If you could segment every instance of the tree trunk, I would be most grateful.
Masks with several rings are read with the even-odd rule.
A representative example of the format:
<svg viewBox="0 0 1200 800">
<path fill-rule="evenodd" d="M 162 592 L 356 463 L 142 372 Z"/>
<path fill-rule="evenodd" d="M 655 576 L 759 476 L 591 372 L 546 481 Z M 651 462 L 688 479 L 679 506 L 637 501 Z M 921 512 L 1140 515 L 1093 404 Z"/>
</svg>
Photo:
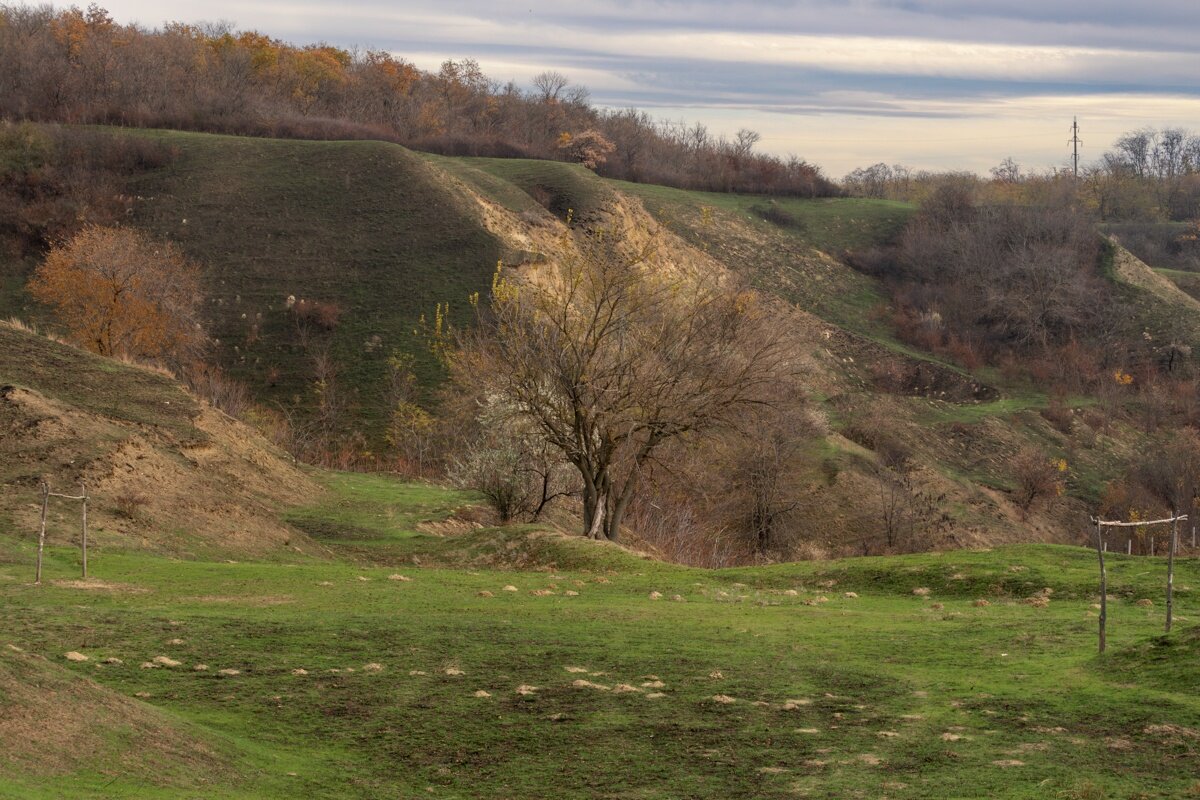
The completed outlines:
<svg viewBox="0 0 1200 800">
<path fill-rule="evenodd" d="M 597 540 L 605 536 L 605 508 L 606 504 L 602 496 L 595 504 L 595 508 L 587 535 L 588 538 Z"/>
<path fill-rule="evenodd" d="M 606 535 L 609 540 L 615 542 L 619 540 L 620 525 L 631 497 L 631 492 L 627 489 L 616 502 L 606 523 Z"/>
</svg>

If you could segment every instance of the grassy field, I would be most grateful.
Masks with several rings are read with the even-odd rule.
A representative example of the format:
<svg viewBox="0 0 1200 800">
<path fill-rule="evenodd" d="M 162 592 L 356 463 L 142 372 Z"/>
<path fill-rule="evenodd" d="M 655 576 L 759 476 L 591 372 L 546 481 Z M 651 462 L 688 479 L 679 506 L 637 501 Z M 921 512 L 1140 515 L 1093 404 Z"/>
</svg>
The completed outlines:
<svg viewBox="0 0 1200 800">
<path fill-rule="evenodd" d="M 84 411 L 104 415 L 123 422 L 164 427 L 187 439 L 195 439 L 198 435 L 191 422 L 198 409 L 197 401 L 173 379 L 164 374 L 105 358 L 5 325 L 0 325 L 0 380 L 36 389 Z"/>
<path fill-rule="evenodd" d="M 1177 576 L 1177 633 L 1161 639 L 1163 560 L 1111 556 L 1110 654 L 1095 656 L 1094 555 L 1083 548 L 1040 546 L 703 572 L 657 563 L 618 548 L 526 529 L 480 529 L 452 537 L 420 532 L 472 499 L 437 487 L 393 484 L 384 478 L 334 475 L 326 502 L 290 512 L 290 519 L 330 546 L 337 558 L 284 564 L 177 561 L 131 552 L 93 553 L 93 584 L 76 584 L 73 552 L 53 550 L 44 587 L 29 586 L 28 542 L 0 564 L 0 698 L 24 679 L 66 697 L 104 691 L 132 708 L 89 730 L 67 724 L 32 767 L 11 739 L 0 739 L 0 797 L 257 797 L 932 798 L 1175 798 L 1199 791 L 1194 761 L 1200 752 L 1200 696 L 1195 674 L 1200 563 L 1184 561 Z M 7 735 L 16 718 L 0 711 L 0 734 Z M 156 744 L 129 751 L 149 729 Z"/>
</svg>

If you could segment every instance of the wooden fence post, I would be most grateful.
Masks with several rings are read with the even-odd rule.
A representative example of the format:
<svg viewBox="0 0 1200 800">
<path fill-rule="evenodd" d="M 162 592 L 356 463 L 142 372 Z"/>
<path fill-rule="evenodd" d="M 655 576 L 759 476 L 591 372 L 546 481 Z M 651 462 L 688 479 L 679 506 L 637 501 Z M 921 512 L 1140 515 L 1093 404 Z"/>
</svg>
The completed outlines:
<svg viewBox="0 0 1200 800">
<path fill-rule="evenodd" d="M 81 481 L 82 508 L 82 536 L 81 541 L 82 563 L 82 578 L 86 580 L 88 576 L 87 539 L 88 535 L 87 518 L 88 500 L 86 482 Z"/>
<path fill-rule="evenodd" d="M 1106 622 L 1107 600 L 1106 573 L 1105 567 L 1102 528 L 1101 521 L 1096 519 L 1096 547 L 1099 559 L 1100 575 L 1100 603 L 1099 626 L 1099 653 L 1104 654 L 1106 645 Z"/>
<path fill-rule="evenodd" d="M 47 521 L 49 490 L 49 486 L 44 480 L 41 484 L 42 501 L 40 519 L 40 529 L 37 552 L 35 585 L 40 585 L 42 573 L 43 553 Z"/>
<path fill-rule="evenodd" d="M 1169 634 L 1171 630 L 1173 611 L 1173 570 L 1176 545 L 1178 522 L 1177 513 L 1174 513 L 1175 519 L 1172 524 L 1171 539 L 1169 548 L 1168 563 L 1168 572 L 1166 596 L 1166 610 L 1165 633 Z"/>
</svg>

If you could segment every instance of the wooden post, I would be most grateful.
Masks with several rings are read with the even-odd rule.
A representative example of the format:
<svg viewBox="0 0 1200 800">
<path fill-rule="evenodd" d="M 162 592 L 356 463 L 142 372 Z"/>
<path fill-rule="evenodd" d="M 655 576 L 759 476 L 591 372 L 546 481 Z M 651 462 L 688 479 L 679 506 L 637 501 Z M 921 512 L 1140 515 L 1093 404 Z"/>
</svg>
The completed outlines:
<svg viewBox="0 0 1200 800">
<path fill-rule="evenodd" d="M 1100 603 L 1099 626 L 1099 653 L 1104 654 L 1106 645 L 1106 622 L 1107 600 L 1106 574 L 1104 558 L 1102 527 L 1101 521 L 1096 520 L 1096 547 L 1099 559 L 1100 575 Z"/>
<path fill-rule="evenodd" d="M 1150 555 L 1153 557 L 1155 554 L 1155 537 L 1151 535 L 1150 542 Z"/>
<path fill-rule="evenodd" d="M 82 510 L 82 535 L 81 542 L 82 564 L 82 578 L 87 580 L 88 574 L 87 545 L 88 528 L 87 530 L 87 516 L 88 500 L 86 483 L 81 480 Z"/>
<path fill-rule="evenodd" d="M 1173 571 L 1178 525 L 1178 517 L 1173 522 L 1172 526 L 1171 539 L 1169 547 L 1168 564 L 1168 572 L 1166 596 L 1166 610 L 1165 633 L 1169 634 L 1171 629 L 1173 612 Z"/>
<path fill-rule="evenodd" d="M 1130 534 L 1127 540 L 1127 554 L 1130 555 L 1132 554 L 1132 534 Z"/>
<path fill-rule="evenodd" d="M 41 484 L 42 502 L 40 520 L 40 529 L 37 552 L 35 585 L 40 585 L 42 573 L 43 553 L 47 521 L 49 490 L 49 486 L 44 480 Z"/>
</svg>

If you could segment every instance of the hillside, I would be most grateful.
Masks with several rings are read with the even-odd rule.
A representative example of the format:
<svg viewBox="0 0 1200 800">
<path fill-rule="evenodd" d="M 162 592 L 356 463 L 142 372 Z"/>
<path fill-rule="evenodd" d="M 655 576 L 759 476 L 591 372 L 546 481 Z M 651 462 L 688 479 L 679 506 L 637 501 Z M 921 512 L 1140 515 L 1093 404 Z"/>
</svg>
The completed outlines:
<svg viewBox="0 0 1200 800">
<path fill-rule="evenodd" d="M 1107 482 L 1123 474 L 1147 442 L 1138 426 L 1091 412 L 1101 400 L 1085 396 L 1051 397 L 1044 385 L 991 368 L 972 369 L 899 342 L 888 320 L 886 287 L 845 263 L 845 251 L 891 241 L 914 211 L 906 204 L 860 199 L 784 199 L 690 191 L 601 179 L 582 167 L 559 162 L 422 155 L 388 143 L 287 141 L 159 131 L 132 131 L 120 135 L 155 137 L 178 151 L 166 166 L 138 174 L 131 223 L 178 243 L 205 267 L 216 359 L 267 408 L 310 413 L 318 403 L 318 378 L 332 388 L 338 427 L 367 434 L 345 445 L 358 455 L 385 452 L 387 363 L 395 352 L 411 354 L 427 400 L 442 372 L 413 328 L 446 302 L 453 324 L 469 321 L 468 296 L 488 289 L 497 260 L 531 277 L 572 238 L 562 222 L 570 214 L 577 230 L 598 225 L 614 227 L 641 241 L 656 227 L 666 262 L 683 271 L 735 275 L 784 303 L 798 362 L 822 432 L 805 446 L 796 528 L 808 554 L 844 554 L 1023 541 L 1076 541 Z M 1128 339 L 1200 344 L 1194 301 L 1135 259 L 1120 256 L 1106 273 L 1127 311 L 1112 323 Z M 877 467 L 884 439 L 912 453 L 907 480 L 914 498 L 947 517 L 934 531 L 883 542 L 881 530 L 889 489 Z M 1028 446 L 1068 464 L 1065 498 L 1023 509 L 1014 500 L 1013 458 Z M 20 297 L 10 264 L 4 306 L 38 311 Z M 302 300 L 333 308 L 332 318 L 303 317 L 294 310 Z"/>
<path fill-rule="evenodd" d="M 169 376 L 96 356 L 0 322 L 0 529 L 0 553 L 12 554 L 15 540 L 28 546 L 38 535 L 38 482 L 48 480 L 55 491 L 75 494 L 82 479 L 96 499 L 89 509 L 90 544 L 98 548 L 129 548 L 178 555 L 253 555 L 265 557 L 316 550 L 306 538 L 279 521 L 278 509 L 319 493 L 317 485 L 286 456 L 245 425 L 197 401 Z M 77 541 L 79 513 L 77 505 L 55 500 L 48 540 L 58 545 Z"/>
</svg>

